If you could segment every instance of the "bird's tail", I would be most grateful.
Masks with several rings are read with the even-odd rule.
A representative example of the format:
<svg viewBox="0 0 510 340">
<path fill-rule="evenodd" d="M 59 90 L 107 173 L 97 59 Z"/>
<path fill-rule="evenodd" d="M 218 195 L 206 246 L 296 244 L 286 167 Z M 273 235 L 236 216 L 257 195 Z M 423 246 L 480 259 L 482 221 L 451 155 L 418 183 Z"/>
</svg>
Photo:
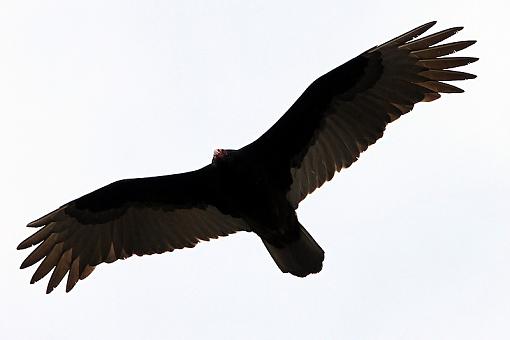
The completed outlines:
<svg viewBox="0 0 510 340">
<path fill-rule="evenodd" d="M 282 272 L 292 274 L 299 277 L 304 277 L 312 273 L 318 273 L 322 268 L 322 263 L 324 259 L 324 251 L 311 236 L 302 225 L 298 221 L 299 229 L 298 238 L 289 242 L 285 242 L 283 246 L 276 246 L 263 239 L 263 243 Z"/>
</svg>

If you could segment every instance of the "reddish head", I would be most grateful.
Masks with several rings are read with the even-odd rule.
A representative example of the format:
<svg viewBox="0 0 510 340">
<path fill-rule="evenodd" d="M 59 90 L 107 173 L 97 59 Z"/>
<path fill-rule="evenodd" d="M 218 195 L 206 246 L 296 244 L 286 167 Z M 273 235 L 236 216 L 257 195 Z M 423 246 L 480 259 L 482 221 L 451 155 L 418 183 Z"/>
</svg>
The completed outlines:
<svg viewBox="0 0 510 340">
<path fill-rule="evenodd" d="M 222 149 L 215 149 L 214 151 L 213 158 L 213 162 L 220 160 L 224 158 L 228 155 L 228 150 Z"/>
</svg>

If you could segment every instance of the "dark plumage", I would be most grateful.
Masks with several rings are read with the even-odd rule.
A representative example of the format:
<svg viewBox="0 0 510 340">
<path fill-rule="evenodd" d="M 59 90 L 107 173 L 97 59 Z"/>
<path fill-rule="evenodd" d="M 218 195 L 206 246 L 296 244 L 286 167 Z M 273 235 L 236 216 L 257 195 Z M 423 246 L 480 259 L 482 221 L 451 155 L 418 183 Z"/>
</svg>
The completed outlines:
<svg viewBox="0 0 510 340">
<path fill-rule="evenodd" d="M 137 255 L 161 253 L 194 246 L 200 241 L 227 235 L 239 231 L 251 231 L 259 236 L 281 271 L 302 277 L 321 270 L 325 253 L 298 221 L 295 210 L 305 197 L 333 177 L 336 172 L 351 165 L 367 147 L 383 135 L 386 125 L 411 110 L 416 102 L 437 100 L 441 93 L 464 92 L 459 88 L 442 81 L 472 79 L 474 75 L 449 69 L 475 62 L 477 58 L 459 57 L 443 57 L 472 45 L 476 41 L 465 41 L 436 45 L 459 31 L 461 27 L 452 28 L 418 39 L 414 39 L 436 24 L 431 22 L 365 52 L 314 81 L 280 119 L 257 140 L 239 150 L 216 150 L 212 163 L 199 170 L 181 174 L 117 181 L 68 203 L 27 226 L 41 228 L 21 243 L 18 250 L 40 244 L 22 263 L 21 269 L 42 261 L 30 282 L 36 282 L 53 270 L 46 290 L 49 294 L 68 273 L 66 291 L 71 290 L 79 279 L 87 277 L 98 264 Z"/>
</svg>

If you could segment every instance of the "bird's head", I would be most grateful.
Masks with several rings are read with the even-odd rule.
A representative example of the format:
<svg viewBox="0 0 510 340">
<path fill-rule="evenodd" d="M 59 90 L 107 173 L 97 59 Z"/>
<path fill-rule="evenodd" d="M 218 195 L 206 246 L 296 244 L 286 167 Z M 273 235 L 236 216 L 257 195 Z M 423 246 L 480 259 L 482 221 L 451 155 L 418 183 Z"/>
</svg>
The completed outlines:
<svg viewBox="0 0 510 340">
<path fill-rule="evenodd" d="M 216 163 L 219 161 L 225 160 L 229 158 L 234 150 L 224 149 L 215 149 L 213 155 L 212 163 Z"/>
</svg>

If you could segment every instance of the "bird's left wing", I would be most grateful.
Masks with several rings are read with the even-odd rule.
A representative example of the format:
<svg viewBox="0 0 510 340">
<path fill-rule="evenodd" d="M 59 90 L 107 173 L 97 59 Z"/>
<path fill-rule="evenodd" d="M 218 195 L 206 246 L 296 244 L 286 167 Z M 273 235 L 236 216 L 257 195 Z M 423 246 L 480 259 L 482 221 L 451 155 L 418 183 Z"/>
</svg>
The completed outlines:
<svg viewBox="0 0 510 340">
<path fill-rule="evenodd" d="M 437 100 L 441 93 L 464 92 L 459 88 L 443 82 L 475 78 L 472 74 L 449 70 L 476 61 L 476 58 L 462 57 L 443 57 L 472 45 L 476 41 L 462 41 L 437 45 L 463 28 L 459 27 L 447 29 L 415 40 L 436 23 L 432 22 L 414 29 L 400 36 L 373 48 L 322 76 L 312 83 L 283 116 L 265 133 L 258 139 L 242 149 L 267 165 L 279 179 L 279 183 L 286 183 L 287 198 L 295 209 L 301 200 L 334 176 L 335 172 L 348 167 L 359 158 L 360 153 L 382 136 L 387 124 L 411 110 L 417 102 Z"/>
<path fill-rule="evenodd" d="M 38 244 L 40 245 L 22 262 L 21 269 L 42 261 L 32 278 L 31 283 L 38 281 L 53 270 L 47 288 L 47 293 L 51 292 L 68 273 L 66 291 L 71 290 L 79 279 L 87 277 L 97 265 L 103 262 L 109 263 L 132 256 L 168 252 L 186 247 L 192 248 L 201 240 L 207 240 L 247 229 L 247 225 L 241 218 L 229 214 L 222 205 L 221 199 L 216 198 L 214 167 L 209 166 L 196 171 L 175 175 L 124 180 L 116 182 L 88 194 L 65 205 L 28 225 L 42 228 L 19 244 L 18 249 L 23 249 Z"/>
</svg>

